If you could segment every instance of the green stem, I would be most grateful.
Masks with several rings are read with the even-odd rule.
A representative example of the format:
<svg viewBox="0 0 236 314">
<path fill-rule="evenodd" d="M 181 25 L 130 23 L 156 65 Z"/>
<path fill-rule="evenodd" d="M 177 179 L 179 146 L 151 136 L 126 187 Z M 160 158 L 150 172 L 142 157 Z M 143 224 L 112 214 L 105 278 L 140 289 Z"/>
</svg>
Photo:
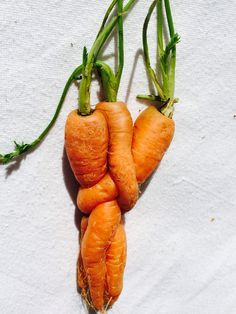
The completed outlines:
<svg viewBox="0 0 236 314">
<path fill-rule="evenodd" d="M 164 52 L 163 39 L 163 2 L 162 0 L 158 0 L 157 3 L 157 25 L 158 43 L 158 48 L 157 46 L 158 53 L 158 58 L 161 74 L 162 81 L 163 87 L 163 92 L 165 96 L 168 95 L 168 81 L 167 68 L 165 63 L 160 61 L 163 56 Z"/>
<path fill-rule="evenodd" d="M 109 65 L 104 62 L 97 60 L 96 62 L 96 66 L 98 69 L 101 76 L 102 83 L 104 92 L 105 92 L 105 101 L 111 102 L 115 102 L 117 99 L 117 80 L 112 70 Z"/>
<path fill-rule="evenodd" d="M 113 102 L 117 101 L 117 95 L 119 87 L 124 64 L 124 53 L 123 30 L 123 0 L 118 0 L 117 11 L 117 15 L 119 16 L 118 21 L 118 36 L 119 40 L 118 47 L 118 52 L 119 60 L 118 69 L 116 75 L 114 73 L 108 64 L 105 63 L 101 61 L 97 61 L 96 63 L 96 67 L 98 68 L 101 78 L 106 101 Z"/>
<path fill-rule="evenodd" d="M 170 37 L 173 37 L 175 33 L 174 29 L 174 25 L 172 16 L 170 4 L 169 0 L 164 0 L 165 2 L 165 7 L 167 18 L 169 30 Z"/>
<path fill-rule="evenodd" d="M 97 56 L 106 40 L 110 34 L 113 29 L 119 18 L 119 14 L 118 16 L 113 17 L 107 25 L 103 27 L 103 28 L 98 36 L 95 41 L 88 55 L 86 64 L 83 69 L 82 75 L 82 79 L 80 87 L 79 98 L 79 111 L 82 115 L 86 115 L 90 114 L 90 87 L 92 78 L 92 72 L 94 64 L 95 57 Z M 136 0 L 130 0 L 126 5 L 123 10 L 122 15 L 126 14 Z"/>
<path fill-rule="evenodd" d="M 67 81 L 60 99 L 53 117 L 48 125 L 45 129 L 39 136 L 36 140 L 29 144 L 19 144 L 15 142 L 15 149 L 13 152 L 3 155 L 0 154 L 0 163 L 6 164 L 7 163 L 26 152 L 35 148 L 46 136 L 50 130 L 53 126 L 60 112 L 66 96 L 69 89 L 72 83 L 76 78 L 76 77 L 80 75 L 82 71 L 82 65 L 81 65 L 75 69 Z"/>
<path fill-rule="evenodd" d="M 111 26 L 111 28 L 110 32 L 107 34 L 108 35 L 103 37 L 103 40 L 101 40 L 101 43 L 99 48 L 95 54 L 96 58 L 99 53 L 108 36 L 110 35 L 110 33 L 116 24 L 119 17 L 118 15 L 114 17 L 113 17 L 110 22 Z M 122 15 L 124 16 L 126 15 L 133 5 L 137 0 L 129 0 L 127 4 L 124 7 Z"/>
<path fill-rule="evenodd" d="M 108 8 L 106 12 L 100 28 L 98 32 L 97 37 L 99 36 L 103 29 L 110 15 L 118 0 L 113 0 L 109 7 Z"/>
<path fill-rule="evenodd" d="M 178 102 L 174 97 L 175 76 L 176 56 L 176 45 L 179 41 L 179 37 L 178 34 L 175 34 L 173 21 L 171 11 L 169 0 L 165 0 L 165 8 L 166 16 L 168 24 L 170 39 L 168 43 L 164 49 L 163 36 L 163 27 L 164 23 L 163 18 L 163 0 L 154 0 L 150 7 L 143 26 L 143 46 L 145 62 L 148 74 L 150 78 L 153 82 L 162 101 L 163 106 L 158 108 L 165 116 L 172 117 L 174 110 L 174 103 Z M 155 6 L 156 4 L 157 10 L 157 40 L 158 60 L 160 68 L 160 72 L 162 87 L 156 79 L 157 75 L 153 70 L 150 65 L 150 61 L 149 56 L 147 38 L 147 30 L 151 15 L 152 15 Z M 155 100 L 155 96 L 138 95 L 139 99 L 151 100 Z"/>
<path fill-rule="evenodd" d="M 117 94 L 118 92 L 118 91 L 122 74 L 124 65 L 124 47 L 123 22 L 123 0 L 118 0 L 118 8 L 117 12 L 119 17 L 118 20 L 118 27 L 119 45 L 119 65 L 118 70 L 116 76 L 116 84 Z"/>
<path fill-rule="evenodd" d="M 157 2 L 157 25 L 158 43 L 157 47 L 158 53 L 158 58 L 160 59 L 164 51 L 163 46 L 163 11 L 162 0 L 158 1 Z"/>
<path fill-rule="evenodd" d="M 149 9 L 148 13 L 145 19 L 143 27 L 143 42 L 144 58 L 147 71 L 149 76 L 157 90 L 159 95 L 162 99 L 165 99 L 165 97 L 160 83 L 159 83 L 156 75 L 150 64 L 149 50 L 148 46 L 147 35 L 147 31 L 150 19 L 157 2 L 157 0 L 154 0 L 152 4 Z"/>
<path fill-rule="evenodd" d="M 168 95 L 171 99 L 172 98 L 174 97 L 175 81 L 175 77 L 176 57 L 176 45 L 174 45 L 171 51 L 170 59 L 168 69 Z M 169 0 L 164 0 L 165 2 L 165 8 L 168 24 L 170 38 L 173 38 L 175 35 L 174 25 L 172 16 L 170 4 Z"/>
</svg>

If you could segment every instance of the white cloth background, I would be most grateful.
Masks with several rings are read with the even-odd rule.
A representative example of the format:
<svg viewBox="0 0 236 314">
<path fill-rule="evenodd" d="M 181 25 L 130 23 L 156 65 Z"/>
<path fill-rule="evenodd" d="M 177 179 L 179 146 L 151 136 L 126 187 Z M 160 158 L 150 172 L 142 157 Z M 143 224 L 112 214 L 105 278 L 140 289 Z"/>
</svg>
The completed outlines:
<svg viewBox="0 0 236 314">
<path fill-rule="evenodd" d="M 171 1 L 176 28 L 181 36 L 181 42 L 178 46 L 176 96 L 180 98 L 174 117 L 176 124 L 175 138 L 161 165 L 137 205 L 126 217 L 126 228 L 128 243 L 128 256 L 123 292 L 110 314 L 236 314 L 236 308 L 236 155 L 235 54 L 235 1 L 206 0 L 192 1 Z M 74 221 L 76 186 L 63 153 L 64 126 L 67 114 L 76 107 L 77 90 L 72 86 L 56 125 L 42 144 L 18 164 L 8 167 L 0 166 L 0 314 L 67 314 L 86 313 L 76 290 L 76 261 L 78 250 L 78 234 Z M 31 142 L 47 124 L 54 111 L 66 79 L 74 68 L 81 63 L 83 45 L 90 48 L 109 1 L 87 0 L 10 1 L 0 0 L 0 152 L 9 152 L 12 148 L 12 140 Z M 139 0 L 125 22 L 126 61 L 119 98 L 128 102 L 133 118 L 137 116 L 142 104 L 136 101 L 135 94 L 149 92 L 142 56 L 137 57 L 134 67 L 136 54 L 141 45 L 141 29 L 150 1 Z M 156 43 L 155 23 L 150 26 L 149 37 L 151 55 L 154 62 Z M 94 83 L 92 100 L 96 102 L 97 85 Z M 106 53 L 111 53 L 114 46 L 112 40 Z"/>
</svg>

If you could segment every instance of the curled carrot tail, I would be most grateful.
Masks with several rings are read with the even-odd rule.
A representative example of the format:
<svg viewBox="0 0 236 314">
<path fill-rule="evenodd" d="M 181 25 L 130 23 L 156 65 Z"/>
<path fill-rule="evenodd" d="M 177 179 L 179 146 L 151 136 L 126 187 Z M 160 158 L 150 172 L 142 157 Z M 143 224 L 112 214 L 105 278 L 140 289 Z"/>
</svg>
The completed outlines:
<svg viewBox="0 0 236 314">
<path fill-rule="evenodd" d="M 104 117 L 100 112 L 96 111 L 87 116 L 80 116 L 76 110 L 74 110 L 69 115 L 66 122 L 65 131 L 65 146 L 68 158 L 72 169 L 76 178 L 82 187 L 90 187 L 100 181 L 105 174 L 107 169 L 108 132 L 107 125 Z"/>
<path fill-rule="evenodd" d="M 106 274 L 106 252 L 111 243 L 121 219 L 121 214 L 120 209 L 116 201 L 112 201 L 101 204 L 94 209 L 89 217 L 88 226 L 81 244 L 81 252 L 84 268 L 87 276 L 90 294 L 93 306 L 98 310 L 102 310 L 104 306 L 104 289 Z"/>
<path fill-rule="evenodd" d="M 151 174 L 159 164 L 170 144 L 172 140 L 174 133 L 175 125 L 173 120 L 165 116 L 161 113 L 153 106 L 150 106 L 146 109 L 139 115 L 134 124 L 134 130 L 132 147 L 132 151 L 136 169 L 136 173 L 137 179 L 139 183 L 143 183 Z"/>
<path fill-rule="evenodd" d="M 102 112 L 107 121 L 109 132 L 109 149 L 108 160 L 111 176 L 115 183 L 119 192 L 118 203 L 123 210 L 130 210 L 135 204 L 138 198 L 139 193 L 137 180 L 136 179 L 135 167 L 131 150 L 133 130 L 133 125 L 131 116 L 125 103 L 121 102 L 102 102 L 97 104 L 96 109 L 101 112 Z"/>
<path fill-rule="evenodd" d="M 77 199 L 77 203 L 78 207 L 83 213 L 88 214 L 97 206 L 102 203 L 110 201 L 116 199 L 118 195 L 118 192 L 116 186 L 114 182 L 110 176 L 108 172 L 97 184 L 89 188 L 80 188 L 78 194 Z"/>
</svg>

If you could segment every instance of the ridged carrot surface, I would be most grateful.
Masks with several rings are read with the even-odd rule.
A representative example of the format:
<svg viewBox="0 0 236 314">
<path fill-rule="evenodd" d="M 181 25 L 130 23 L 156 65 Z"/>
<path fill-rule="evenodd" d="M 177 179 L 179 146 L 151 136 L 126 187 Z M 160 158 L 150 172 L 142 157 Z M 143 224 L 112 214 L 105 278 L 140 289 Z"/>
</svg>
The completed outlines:
<svg viewBox="0 0 236 314">
<path fill-rule="evenodd" d="M 143 183 L 151 174 L 156 168 L 159 164 L 164 154 L 168 148 L 172 140 L 174 133 L 175 125 L 173 120 L 165 116 L 161 113 L 153 106 L 150 106 L 146 109 L 139 115 L 134 124 L 134 131 L 133 136 L 132 151 L 135 164 L 136 172 L 137 179 L 139 183 Z"/>
<path fill-rule="evenodd" d="M 109 146 L 108 163 L 111 176 L 115 183 L 119 192 L 118 203 L 123 210 L 130 210 L 135 204 L 138 198 L 139 191 L 136 176 L 135 167 L 131 150 L 133 131 L 133 124 L 131 116 L 126 104 L 122 102 L 102 102 L 97 104 L 96 109 L 102 113 L 107 121 L 109 132 Z"/>
<path fill-rule="evenodd" d="M 116 199 L 118 195 L 118 192 L 116 186 L 108 172 L 98 183 L 93 186 L 89 188 L 80 188 L 78 192 L 77 199 L 77 203 L 78 207 L 83 213 L 88 214 L 97 206 L 102 203 Z"/>
<path fill-rule="evenodd" d="M 106 259 L 106 269 L 107 267 L 106 277 L 107 291 L 106 296 L 107 302 L 111 305 L 116 301 L 120 294 L 122 290 L 123 286 L 123 278 L 124 270 L 126 262 L 127 247 L 125 229 L 124 231 L 124 226 L 121 222 L 116 231 L 115 235 L 107 252 Z"/>
<path fill-rule="evenodd" d="M 77 110 L 73 110 L 69 115 L 66 122 L 65 131 L 65 147 L 70 164 L 76 178 L 82 187 L 90 187 L 100 181 L 105 174 L 107 169 L 107 160 L 108 138 L 108 130 L 106 121 L 103 115 L 98 111 L 93 112 L 91 115 L 85 116 L 79 115 Z"/>
<path fill-rule="evenodd" d="M 90 294 L 93 306 L 98 310 L 102 310 L 104 305 L 104 288 L 106 276 L 106 252 L 111 243 L 121 219 L 121 214 L 120 209 L 116 201 L 114 201 L 103 203 L 96 207 L 92 212 L 89 218 L 87 229 L 81 243 L 81 252 L 84 268 L 87 276 Z"/>
</svg>

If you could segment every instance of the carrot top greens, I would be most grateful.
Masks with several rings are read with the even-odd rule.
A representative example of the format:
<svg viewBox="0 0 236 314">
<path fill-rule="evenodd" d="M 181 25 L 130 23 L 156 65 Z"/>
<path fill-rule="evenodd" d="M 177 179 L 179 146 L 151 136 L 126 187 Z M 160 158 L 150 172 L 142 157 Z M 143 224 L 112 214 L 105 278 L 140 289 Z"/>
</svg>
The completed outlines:
<svg viewBox="0 0 236 314">
<path fill-rule="evenodd" d="M 94 43 L 89 53 L 87 53 L 87 49 L 84 47 L 83 59 L 83 63 L 82 78 L 80 86 L 79 97 L 79 111 L 81 115 L 86 115 L 90 114 L 91 110 L 90 105 L 90 87 L 92 78 L 92 74 L 94 67 L 95 60 L 95 56 L 100 50 L 111 31 L 114 27 L 114 26 L 118 21 L 119 47 L 119 65 L 117 73 L 115 75 L 109 65 L 101 61 L 96 62 L 96 66 L 100 73 L 103 85 L 104 90 L 106 95 L 106 100 L 114 102 L 116 100 L 124 63 L 124 56 L 123 33 L 123 15 L 128 11 L 131 6 L 136 0 L 130 0 L 123 9 L 123 0 L 114 0 L 108 9 L 108 14 L 104 18 L 102 26 Z M 109 23 L 105 26 L 107 20 L 110 12 L 117 1 L 117 15 L 111 19 Z"/>
<path fill-rule="evenodd" d="M 18 143 L 14 141 L 15 146 L 14 151 L 6 154 L 0 154 L 0 164 L 5 164 L 15 159 L 26 152 L 35 148 L 46 136 L 55 123 L 58 117 L 71 84 L 76 80 L 81 80 L 79 92 L 79 113 L 82 115 L 87 115 L 91 113 L 90 102 L 90 87 L 92 78 L 92 74 L 95 69 L 98 69 L 102 80 L 103 86 L 106 96 L 106 100 L 111 101 L 115 101 L 116 99 L 124 63 L 123 40 L 123 17 L 130 9 L 136 0 L 129 0 L 123 9 L 123 0 L 113 0 L 106 12 L 99 30 L 93 45 L 88 53 L 85 46 L 83 54 L 83 63 L 75 69 L 67 80 L 55 112 L 50 122 L 43 132 L 39 136 L 37 139 L 30 143 Z M 119 41 L 119 68 L 115 76 L 110 67 L 105 63 L 97 60 L 99 53 L 107 39 L 116 25 L 118 23 Z M 117 13 L 112 17 L 110 17 L 115 5 L 117 5 Z"/>
<path fill-rule="evenodd" d="M 119 38 L 119 67 L 118 71 L 115 76 L 114 74 L 109 66 L 103 62 L 98 62 L 98 68 L 100 72 L 104 87 L 111 101 L 115 101 L 123 68 L 124 59 L 123 56 L 124 55 L 123 48 L 123 16 L 129 9 L 135 0 L 131 0 L 123 10 L 123 0 L 114 0 L 108 9 L 108 14 L 106 14 L 103 21 L 102 26 L 94 43 L 89 53 L 87 51 L 86 47 L 84 48 L 83 57 L 83 61 L 82 78 L 80 86 L 79 95 L 79 113 L 82 115 L 86 115 L 90 114 L 91 110 L 90 103 L 90 88 L 92 77 L 92 73 L 94 68 L 95 62 L 95 57 L 99 52 L 117 22 L 118 22 Z M 111 19 L 109 23 L 106 24 L 109 14 L 114 6 L 117 1 L 117 15 Z"/>
<path fill-rule="evenodd" d="M 150 7 L 143 26 L 143 47 L 145 64 L 148 75 L 157 91 L 157 95 L 138 95 L 137 98 L 140 99 L 155 101 L 159 101 L 160 105 L 159 109 L 164 115 L 168 117 L 172 117 L 174 110 L 174 105 L 179 99 L 174 98 L 175 78 L 176 56 L 176 45 L 180 40 L 179 34 L 175 33 L 170 4 L 168 0 L 164 0 L 165 13 L 167 20 L 169 32 L 169 40 L 164 47 L 163 28 L 164 23 L 163 8 L 163 0 L 154 0 Z M 158 39 L 157 41 L 158 63 L 160 71 L 159 75 L 160 79 L 159 80 L 157 75 L 151 66 L 149 54 L 149 50 L 147 36 L 147 31 L 151 16 L 155 8 L 157 9 L 157 35 Z"/>
</svg>

